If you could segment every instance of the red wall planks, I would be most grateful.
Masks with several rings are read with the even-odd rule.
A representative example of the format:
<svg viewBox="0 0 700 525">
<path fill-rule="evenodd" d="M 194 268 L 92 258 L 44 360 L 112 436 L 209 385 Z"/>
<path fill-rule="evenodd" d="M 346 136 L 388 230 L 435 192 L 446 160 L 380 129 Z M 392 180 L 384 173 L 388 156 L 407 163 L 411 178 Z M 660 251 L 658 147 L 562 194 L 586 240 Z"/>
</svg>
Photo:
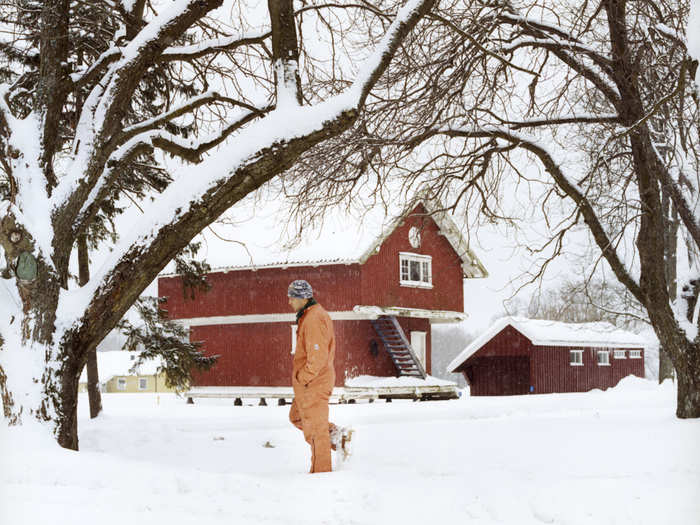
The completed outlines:
<svg viewBox="0 0 700 525">
<path fill-rule="evenodd" d="M 542 346 L 533 348 L 533 371 L 532 380 L 535 393 L 574 392 L 584 392 L 595 388 L 602 389 L 613 387 L 623 378 L 629 375 L 644 377 L 644 364 L 643 359 L 629 359 L 629 349 L 625 349 L 626 359 L 614 359 L 614 349 L 606 348 L 583 348 L 583 366 L 570 365 L 570 351 L 581 347 Z M 607 350 L 610 355 L 610 365 L 599 365 L 597 361 L 597 350 Z"/>
<path fill-rule="evenodd" d="M 309 266 L 302 267 L 220 271 L 208 274 L 207 278 L 212 287 L 208 293 L 197 293 L 194 299 L 184 299 L 180 277 L 164 277 L 158 279 L 158 295 L 168 299 L 164 306 L 172 320 L 205 317 L 291 313 L 286 294 L 288 284 L 294 279 L 305 279 L 313 285 L 315 297 L 327 311 L 351 311 L 355 305 L 388 306 L 442 310 L 463 311 L 463 279 L 460 259 L 432 219 L 424 216 L 408 216 L 383 242 L 379 251 L 370 257 L 365 264 Z M 197 385 L 284 386 L 290 384 L 291 356 L 291 323 L 273 322 L 204 326 L 192 327 L 191 340 L 204 341 L 205 353 L 220 355 L 219 361 L 211 371 L 197 374 L 195 380 Z M 359 375 L 394 376 L 397 372 L 369 321 L 345 321 L 334 321 L 337 344 L 336 363 L 337 385 L 343 385 L 345 380 Z M 402 251 L 432 256 L 433 288 L 428 289 L 399 286 L 399 255 Z M 426 372 L 431 373 L 431 325 L 427 319 L 401 318 L 400 322 L 409 342 L 412 330 L 426 332 Z M 421 230 L 420 248 L 413 248 L 409 241 L 409 229 L 414 226 Z M 370 354 L 370 342 L 377 340 L 379 351 L 377 357 Z M 414 211 L 423 214 L 424 208 L 420 207 Z"/>
<path fill-rule="evenodd" d="M 470 384 L 472 395 L 510 395 L 514 393 L 526 393 L 522 388 L 523 375 L 521 362 L 512 361 L 514 356 L 529 357 L 529 384 L 532 388 L 532 393 L 583 392 L 596 388 L 603 389 L 613 387 L 623 378 L 629 375 L 644 377 L 644 352 L 641 348 L 642 359 L 630 358 L 630 349 L 625 349 L 625 359 L 615 359 L 613 348 L 583 348 L 583 362 L 582 366 L 570 365 L 570 350 L 582 348 L 581 346 L 533 346 L 527 338 L 511 326 L 507 326 L 484 345 L 463 364 L 461 370 Z M 610 365 L 599 365 L 597 359 L 597 350 L 607 350 L 610 355 Z"/>
<path fill-rule="evenodd" d="M 206 355 L 220 355 L 218 362 L 211 370 L 195 374 L 195 385 L 200 386 L 291 386 L 292 357 L 291 352 L 292 334 L 291 323 L 251 323 L 247 324 L 200 326 L 192 327 L 190 339 L 194 341 L 204 341 L 203 350 Z M 371 321 L 333 321 L 337 343 L 335 359 L 336 386 L 343 386 L 346 380 L 362 375 L 383 376 L 396 376 L 396 369 L 370 322 Z M 425 319 L 402 319 L 401 324 L 408 338 L 411 330 L 426 331 L 428 342 L 430 338 L 430 325 Z M 370 350 L 370 342 L 374 339 L 378 344 L 378 352 L 375 357 Z M 430 348 L 428 344 L 427 357 L 429 364 Z"/>
<path fill-rule="evenodd" d="M 420 216 L 408 216 L 382 244 L 379 252 L 371 256 L 361 268 L 362 280 L 362 304 L 457 311 L 462 312 L 464 307 L 463 284 L 463 274 L 459 257 L 445 237 L 440 234 L 437 224 L 430 217 Z M 432 256 L 432 289 L 415 288 L 400 285 L 399 255 L 400 251 Z M 421 232 L 421 243 L 419 248 L 413 248 L 409 241 L 409 230 L 415 225 Z M 415 212 L 424 213 L 424 208 L 418 207 Z"/>
<path fill-rule="evenodd" d="M 287 268 L 268 268 L 255 271 L 249 270 L 240 270 L 224 272 L 213 272 L 207 275 L 207 279 L 212 286 L 208 293 L 197 293 L 194 300 L 184 300 L 180 277 L 163 277 L 158 280 L 159 296 L 168 298 L 165 308 L 172 319 L 218 316 L 284 313 L 291 312 L 288 302 L 287 289 L 290 282 L 296 279 L 304 279 L 311 283 L 317 300 L 329 311 L 350 311 L 354 305 L 359 304 L 360 294 L 358 285 L 360 274 L 359 265 L 328 265 L 330 266 Z"/>
</svg>

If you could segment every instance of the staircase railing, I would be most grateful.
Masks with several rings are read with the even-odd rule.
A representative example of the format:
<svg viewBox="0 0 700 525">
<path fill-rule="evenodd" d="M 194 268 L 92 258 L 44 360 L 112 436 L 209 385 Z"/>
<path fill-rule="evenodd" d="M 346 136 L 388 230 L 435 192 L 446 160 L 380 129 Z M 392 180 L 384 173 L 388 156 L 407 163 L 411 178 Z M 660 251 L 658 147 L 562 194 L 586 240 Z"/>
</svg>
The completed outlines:
<svg viewBox="0 0 700 525">
<path fill-rule="evenodd" d="M 389 354 L 400 376 L 407 376 L 418 377 L 422 379 L 426 379 L 426 373 L 422 364 L 416 355 L 398 321 L 395 316 L 381 316 L 377 319 L 371 321 L 373 326 L 383 343 L 385 348 Z"/>
</svg>

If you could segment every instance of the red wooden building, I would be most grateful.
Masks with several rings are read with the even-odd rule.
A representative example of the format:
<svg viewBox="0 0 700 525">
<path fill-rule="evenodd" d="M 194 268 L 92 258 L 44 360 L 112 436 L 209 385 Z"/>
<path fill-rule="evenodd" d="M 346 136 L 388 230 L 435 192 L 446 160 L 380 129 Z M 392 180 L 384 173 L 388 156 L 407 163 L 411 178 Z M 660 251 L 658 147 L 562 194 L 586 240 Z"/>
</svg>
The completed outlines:
<svg viewBox="0 0 700 525">
<path fill-rule="evenodd" d="M 638 335 L 618 329 L 609 323 L 592 323 L 570 324 L 553 321 L 506 317 L 498 321 L 473 342 L 448 365 L 448 371 L 463 374 L 469 384 L 471 395 L 514 395 L 532 393 L 583 392 L 596 388 L 604 389 L 614 386 L 623 378 L 629 375 L 644 377 L 644 340 Z"/>
<path fill-rule="evenodd" d="M 464 320 L 463 279 L 486 276 L 486 271 L 471 251 L 453 221 L 444 213 L 431 214 L 423 204 L 369 235 L 353 236 L 347 233 L 359 231 L 353 224 L 344 224 L 342 228 L 326 227 L 322 236 L 312 239 L 315 257 L 309 257 L 309 250 L 258 254 L 252 245 L 228 267 L 213 271 L 207 275 L 212 290 L 197 295 L 193 300 L 183 298 L 181 279 L 175 274 L 158 278 L 158 295 L 167 298 L 166 308 L 170 318 L 179 320 L 190 327 L 190 341 L 202 341 L 205 353 L 221 356 L 212 370 L 196 376 L 196 386 L 253 386 L 278 387 L 291 385 L 291 362 L 296 330 L 295 317 L 288 304 L 287 287 L 292 280 L 305 279 L 313 286 L 315 298 L 329 313 L 334 322 L 337 344 L 335 366 L 338 386 L 343 386 L 346 380 L 362 375 L 394 377 L 400 375 L 423 377 L 431 372 L 431 323 Z"/>
</svg>

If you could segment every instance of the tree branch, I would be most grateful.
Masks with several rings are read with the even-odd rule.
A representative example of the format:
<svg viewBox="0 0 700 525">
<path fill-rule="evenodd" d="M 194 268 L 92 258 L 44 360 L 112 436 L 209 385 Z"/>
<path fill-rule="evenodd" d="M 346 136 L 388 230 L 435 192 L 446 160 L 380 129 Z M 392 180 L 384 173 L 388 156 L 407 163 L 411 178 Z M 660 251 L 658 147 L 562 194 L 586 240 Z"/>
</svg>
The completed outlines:
<svg viewBox="0 0 700 525">
<path fill-rule="evenodd" d="M 234 204 L 272 178 L 288 169 L 304 151 L 347 130 L 356 120 L 368 93 L 388 64 L 402 41 L 436 0 L 412 0 L 408 9 L 403 9 L 388 31 L 390 45 L 378 49 L 362 69 L 365 75 L 356 81 L 360 89 L 352 88 L 335 99 L 316 106 L 289 108 L 277 114 L 273 112 L 246 130 L 232 147 L 207 160 L 198 170 L 199 178 L 193 175 L 178 177 L 161 197 L 162 203 L 156 202 L 138 226 L 115 252 L 112 261 L 103 266 L 103 273 L 89 284 L 91 293 L 80 293 L 88 302 L 77 307 L 84 312 L 77 318 L 63 320 L 71 327 L 62 342 L 72 348 L 84 348 L 88 351 L 111 330 L 142 291 L 157 275 L 160 270 L 198 233 Z M 170 211 L 168 216 L 161 216 L 164 206 Z M 291 116 L 290 111 L 299 112 Z"/>
<path fill-rule="evenodd" d="M 264 109 L 259 109 L 249 104 L 226 97 L 222 96 L 216 92 L 211 91 L 188 100 L 185 104 L 180 106 L 148 120 L 125 129 L 119 137 L 115 139 L 116 143 L 121 145 L 137 135 L 150 130 L 156 129 L 173 119 L 189 113 L 202 106 L 214 102 L 225 102 L 235 106 L 248 109 L 252 115 L 263 116 L 273 108 L 269 107 Z"/>
<path fill-rule="evenodd" d="M 171 47 L 165 50 L 157 60 L 158 62 L 183 61 L 188 61 L 223 52 L 230 52 L 242 47 L 261 43 L 271 36 L 272 32 L 267 32 L 259 35 L 226 37 L 208 40 L 193 45 L 176 47 Z"/>
<path fill-rule="evenodd" d="M 513 121 L 503 121 L 503 123 L 508 125 L 511 130 L 519 130 L 525 128 L 530 128 L 553 125 L 568 124 L 601 124 L 620 123 L 620 119 L 618 115 L 602 116 L 573 116 L 568 117 L 550 118 L 536 119 L 517 122 Z"/>
<path fill-rule="evenodd" d="M 547 172 L 551 175 L 558 187 L 575 202 L 592 234 L 596 243 L 618 279 L 625 285 L 640 303 L 646 304 L 639 285 L 628 272 L 624 264 L 620 259 L 609 236 L 605 231 L 595 211 L 589 201 L 576 185 L 564 173 L 559 165 L 545 147 L 530 139 L 507 129 L 495 128 L 489 128 L 469 130 L 457 129 L 442 129 L 430 130 L 411 141 L 412 147 L 434 136 L 442 135 L 454 138 L 472 139 L 479 138 L 501 138 L 537 156 Z"/>
</svg>

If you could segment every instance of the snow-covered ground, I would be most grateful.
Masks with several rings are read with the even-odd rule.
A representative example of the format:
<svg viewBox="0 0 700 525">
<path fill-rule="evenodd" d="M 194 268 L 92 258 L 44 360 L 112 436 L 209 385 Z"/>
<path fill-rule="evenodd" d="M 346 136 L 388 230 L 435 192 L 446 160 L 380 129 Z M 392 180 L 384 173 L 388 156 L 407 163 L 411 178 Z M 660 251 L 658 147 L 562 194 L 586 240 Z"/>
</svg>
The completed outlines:
<svg viewBox="0 0 700 525">
<path fill-rule="evenodd" d="M 675 387 L 629 378 L 608 392 L 511 397 L 471 398 L 439 402 L 399 402 L 331 406 L 331 417 L 338 424 L 353 424 L 357 431 L 353 458 L 335 473 L 307 475 L 309 453 L 300 433 L 286 422 L 288 407 L 233 406 L 229 400 L 201 400 L 191 406 L 173 395 L 104 394 L 105 416 L 92 422 L 87 418 L 87 398 L 80 397 L 80 453 L 75 453 L 42 444 L 30 430 L 0 430 L 0 524 L 199 524 L 364 524 L 371 525 L 459 523 L 490 524 L 635 524 L 693 525 L 700 523 L 700 421 L 675 419 Z"/>
</svg>

